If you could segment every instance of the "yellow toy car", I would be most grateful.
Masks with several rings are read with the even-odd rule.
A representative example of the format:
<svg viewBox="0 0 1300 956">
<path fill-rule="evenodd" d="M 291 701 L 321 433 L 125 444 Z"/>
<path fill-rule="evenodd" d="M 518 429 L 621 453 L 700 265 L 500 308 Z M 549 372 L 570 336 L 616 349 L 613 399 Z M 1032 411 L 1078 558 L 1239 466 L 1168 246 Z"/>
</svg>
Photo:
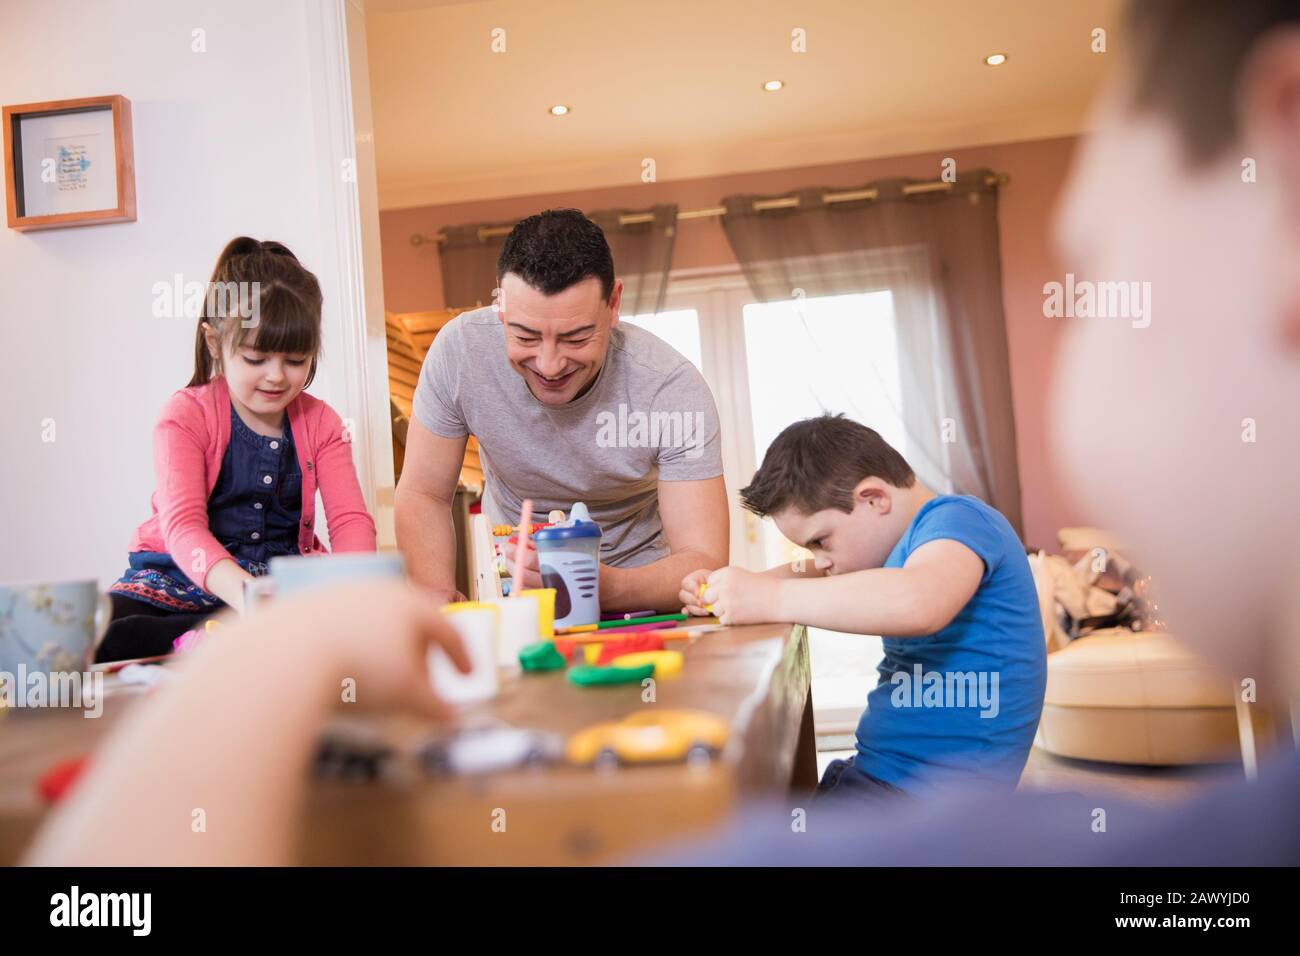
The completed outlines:
<svg viewBox="0 0 1300 956">
<path fill-rule="evenodd" d="M 710 713 L 696 710 L 657 710 L 650 708 L 620 721 L 597 724 L 572 735 L 567 746 L 567 760 L 576 765 L 603 767 L 652 763 L 667 763 L 685 760 L 690 763 L 706 763 L 722 750 L 729 735 L 729 727 L 726 721 Z"/>
</svg>

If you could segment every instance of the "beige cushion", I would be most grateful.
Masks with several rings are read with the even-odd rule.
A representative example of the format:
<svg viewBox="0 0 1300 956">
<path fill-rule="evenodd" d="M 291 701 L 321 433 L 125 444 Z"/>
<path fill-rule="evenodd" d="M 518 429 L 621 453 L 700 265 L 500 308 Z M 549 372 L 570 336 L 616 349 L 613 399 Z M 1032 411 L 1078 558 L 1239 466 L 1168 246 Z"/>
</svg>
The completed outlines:
<svg viewBox="0 0 1300 956">
<path fill-rule="evenodd" d="M 1224 708 L 1163 708 L 1061 707 L 1045 705 L 1035 745 L 1052 754 L 1077 759 L 1139 765 L 1183 765 L 1232 761 L 1240 756 L 1237 724 L 1233 710 Z"/>
<path fill-rule="evenodd" d="M 1049 655 L 1045 704 L 1060 707 L 1149 708 L 1234 708 L 1233 682 L 1177 643 L 1169 633 L 1158 631 L 1136 632 L 1120 628 L 1094 632 Z"/>
</svg>

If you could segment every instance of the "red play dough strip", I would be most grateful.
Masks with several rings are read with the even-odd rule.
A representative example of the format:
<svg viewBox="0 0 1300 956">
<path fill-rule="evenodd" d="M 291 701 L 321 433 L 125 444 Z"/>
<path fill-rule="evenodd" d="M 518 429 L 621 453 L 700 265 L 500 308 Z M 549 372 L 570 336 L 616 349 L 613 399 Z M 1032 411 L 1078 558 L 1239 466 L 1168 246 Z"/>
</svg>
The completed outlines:
<svg viewBox="0 0 1300 956">
<path fill-rule="evenodd" d="M 81 756 L 60 761 L 48 769 L 37 782 L 37 789 L 42 799 L 46 802 L 52 804 L 61 800 L 85 771 L 88 764 L 88 756 Z"/>
</svg>

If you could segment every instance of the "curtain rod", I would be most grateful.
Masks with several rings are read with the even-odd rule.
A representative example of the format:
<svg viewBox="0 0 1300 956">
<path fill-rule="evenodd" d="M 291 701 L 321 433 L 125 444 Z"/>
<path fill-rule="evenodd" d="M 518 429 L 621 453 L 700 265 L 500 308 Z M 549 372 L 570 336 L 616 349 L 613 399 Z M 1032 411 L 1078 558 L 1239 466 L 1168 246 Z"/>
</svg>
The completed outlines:
<svg viewBox="0 0 1300 956">
<path fill-rule="evenodd" d="M 865 200 L 875 200 L 878 196 L 878 190 L 874 188 L 841 192 L 828 192 L 823 195 L 823 201 L 828 204 Z M 910 195 L 951 190 L 953 183 L 941 180 L 935 180 L 905 185 L 902 190 L 904 195 Z M 677 221 L 722 217 L 727 210 L 722 205 L 693 210 L 679 211 L 676 215 Z M 772 199 L 754 201 L 753 208 L 756 212 L 774 209 L 798 207 L 799 203 L 797 195 Z M 618 220 L 621 226 L 654 221 L 654 213 L 648 212 L 621 215 Z M 410 242 L 414 247 L 429 243 L 441 244 L 447 237 L 442 233 L 429 237 L 417 233 L 411 235 Z M 513 226 L 486 227 L 479 230 L 480 239 L 508 235 Z M 985 176 L 985 186 L 1001 186 L 1009 183 L 1009 174 L 999 173 Z"/>
</svg>

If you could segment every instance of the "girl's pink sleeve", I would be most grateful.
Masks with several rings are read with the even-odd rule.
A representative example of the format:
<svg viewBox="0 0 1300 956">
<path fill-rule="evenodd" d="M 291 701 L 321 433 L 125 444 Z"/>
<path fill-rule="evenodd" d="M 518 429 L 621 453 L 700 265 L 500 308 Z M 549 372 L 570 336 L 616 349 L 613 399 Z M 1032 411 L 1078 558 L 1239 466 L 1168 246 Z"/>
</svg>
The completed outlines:
<svg viewBox="0 0 1300 956">
<path fill-rule="evenodd" d="M 207 508 L 207 465 L 208 441 L 200 412 L 184 393 L 176 393 L 166 405 L 153 433 L 154 456 L 159 522 L 166 548 L 179 568 L 199 587 L 204 587 L 209 570 L 217 561 L 233 558 L 210 532 Z"/>
<path fill-rule="evenodd" d="M 320 422 L 321 441 L 315 455 L 317 481 L 324 505 L 331 551 L 336 553 L 351 552 L 372 552 L 377 550 L 375 523 L 367 509 L 354 466 L 351 441 L 345 441 L 342 420 L 332 408 L 322 403 Z"/>
</svg>

